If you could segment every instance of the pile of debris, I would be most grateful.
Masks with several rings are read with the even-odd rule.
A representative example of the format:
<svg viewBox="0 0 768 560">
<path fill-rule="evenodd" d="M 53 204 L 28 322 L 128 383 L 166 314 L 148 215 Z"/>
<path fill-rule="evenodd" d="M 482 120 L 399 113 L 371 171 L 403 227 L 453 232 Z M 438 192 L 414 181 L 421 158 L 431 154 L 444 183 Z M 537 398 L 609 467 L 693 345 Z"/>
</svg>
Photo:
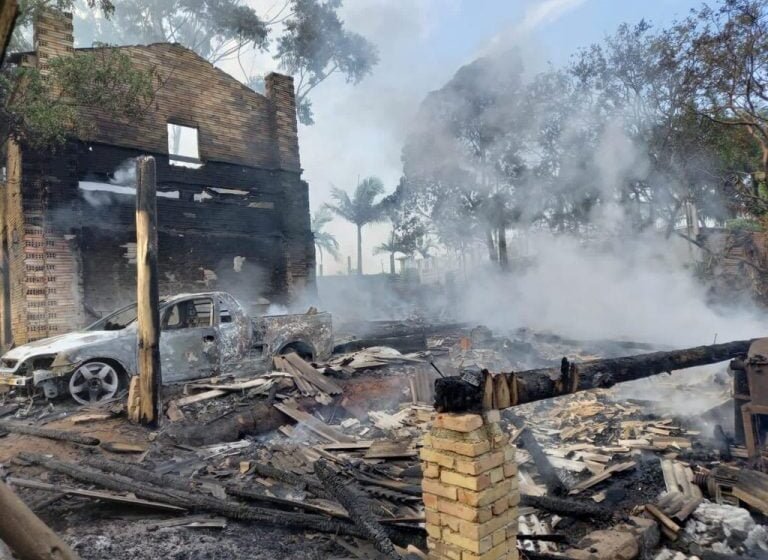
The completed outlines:
<svg viewBox="0 0 768 560">
<path fill-rule="evenodd" d="M 141 511 L 139 527 L 146 533 L 195 530 L 214 532 L 236 530 L 253 523 L 312 536 L 307 545 L 318 558 L 426 557 L 420 447 L 434 417 L 435 381 L 486 353 L 502 360 L 510 345 L 484 336 L 485 349 L 477 332 L 432 336 L 428 350 L 404 354 L 388 347 L 371 347 L 335 356 L 327 363 L 308 363 L 296 354 L 276 357 L 272 371 L 249 378 L 216 378 L 187 384 L 166 401 L 164 426 L 156 433 L 124 423 L 121 401 L 57 411 L 8 402 L 0 410 L 17 418 L 0 423 L 0 430 L 51 445 L 30 445 L 29 439 L 17 440 L 0 457 L 7 465 L 7 480 L 38 512 L 57 511 L 65 518 L 85 515 L 85 504 L 93 501 L 126 511 Z M 667 557 L 729 553 L 746 555 L 768 544 L 762 526 L 745 520 L 768 514 L 768 476 L 749 468 L 744 448 L 716 441 L 686 418 L 652 413 L 646 403 L 621 397 L 614 389 L 596 389 L 509 408 L 502 412 L 502 428 L 516 445 L 520 496 L 518 543 L 522 554 L 530 558 L 604 558 Z M 82 557 L 101 557 L 105 549 L 86 550 L 101 541 L 79 537 L 75 526 L 68 529 Z M 741 520 L 736 528 L 725 513 L 730 507 Z M 568 357 L 584 355 L 581 349 L 573 349 Z M 268 551 L 288 557 L 282 547 Z M 105 520 L 88 518 L 96 527 Z"/>
</svg>

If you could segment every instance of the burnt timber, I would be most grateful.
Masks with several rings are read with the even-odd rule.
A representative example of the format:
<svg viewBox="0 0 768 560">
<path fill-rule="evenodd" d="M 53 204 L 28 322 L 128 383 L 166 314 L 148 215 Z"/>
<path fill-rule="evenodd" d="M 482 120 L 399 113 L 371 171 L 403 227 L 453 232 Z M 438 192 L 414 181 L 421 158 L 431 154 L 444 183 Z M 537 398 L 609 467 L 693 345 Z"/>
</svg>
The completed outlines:
<svg viewBox="0 0 768 560">
<path fill-rule="evenodd" d="M 16 0 L 0 0 L 0 62 L 2 62 L 13 30 L 14 24 L 17 14 L 18 8 Z"/>
<path fill-rule="evenodd" d="M 474 384 L 457 377 L 440 378 L 435 381 L 436 410 L 443 412 L 479 411 L 485 409 L 504 408 L 595 388 L 607 388 L 619 383 L 635 380 L 666 372 L 717 363 L 745 356 L 753 340 L 732 341 L 733 342 L 696 347 L 673 351 L 657 352 L 625 357 L 590 361 L 582 363 L 571 363 L 564 358 L 560 368 L 546 368 L 499 375 L 503 376 L 508 385 L 508 394 L 514 397 L 502 406 L 495 406 L 493 400 L 489 400 L 487 386 L 493 383 L 493 376 L 485 371 L 481 384 Z"/>
</svg>

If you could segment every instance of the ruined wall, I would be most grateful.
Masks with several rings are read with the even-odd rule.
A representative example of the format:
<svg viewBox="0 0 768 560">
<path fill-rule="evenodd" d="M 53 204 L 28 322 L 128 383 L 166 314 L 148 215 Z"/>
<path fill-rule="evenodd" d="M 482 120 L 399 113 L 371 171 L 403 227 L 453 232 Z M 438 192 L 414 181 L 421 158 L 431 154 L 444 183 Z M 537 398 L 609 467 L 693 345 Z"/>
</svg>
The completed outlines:
<svg viewBox="0 0 768 560">
<path fill-rule="evenodd" d="M 138 68 L 151 69 L 155 77 L 155 99 L 142 118 L 121 121 L 97 110 L 83 111 L 82 120 L 92 125 L 87 134 L 53 153 L 38 153 L 26 148 L 16 155 L 24 164 L 16 183 L 7 187 L 8 294 L 10 302 L 2 317 L 10 317 L 16 344 L 81 327 L 85 322 L 135 299 L 135 197 L 130 194 L 79 189 L 80 182 L 109 184 L 119 167 L 130 168 L 136 155 L 154 155 L 157 162 L 160 289 L 165 293 L 218 289 L 230 291 L 248 305 L 264 297 L 285 305 L 306 289 L 314 290 L 314 245 L 310 227 L 308 185 L 301 178 L 293 80 L 275 73 L 266 77 L 266 96 L 255 93 L 190 51 L 176 44 L 122 47 Z M 104 49 L 73 49 L 71 15 L 47 10 L 37 18 L 35 30 L 36 54 L 25 58 L 45 71 L 52 57 L 107 53 Z M 200 168 L 171 166 L 168 155 L 168 123 L 197 128 Z"/>
<path fill-rule="evenodd" d="M 79 270 L 79 262 L 74 240 L 67 229 L 58 223 L 52 210 L 67 205 L 67 198 L 61 194 L 75 185 L 74 161 L 69 157 L 51 158 L 21 150 L 17 144 L 10 142 L 8 150 L 8 183 L 5 192 L 5 243 L 8 265 L 8 303 L 3 305 L 4 317 L 9 313 L 11 334 L 5 341 L 12 340 L 16 344 L 68 332 L 83 322 L 81 276 Z"/>
<path fill-rule="evenodd" d="M 158 260 L 161 293 L 217 289 L 230 291 L 247 305 L 263 297 L 279 303 L 289 303 L 287 264 L 290 251 L 285 230 L 285 216 L 292 213 L 286 210 L 286 193 L 301 186 L 297 174 L 283 171 L 269 171 L 218 163 L 209 163 L 197 170 L 171 166 L 163 154 L 155 154 L 157 166 L 159 250 Z M 76 193 L 83 217 L 81 250 L 84 257 L 83 273 L 87 305 L 100 312 L 114 308 L 115 303 L 126 303 L 126 297 L 135 292 L 135 265 L 129 262 L 129 252 L 135 241 L 135 198 L 131 194 L 80 191 Z M 94 144 L 80 146 L 78 163 L 81 180 L 108 182 L 110 173 L 141 152 Z"/>
</svg>

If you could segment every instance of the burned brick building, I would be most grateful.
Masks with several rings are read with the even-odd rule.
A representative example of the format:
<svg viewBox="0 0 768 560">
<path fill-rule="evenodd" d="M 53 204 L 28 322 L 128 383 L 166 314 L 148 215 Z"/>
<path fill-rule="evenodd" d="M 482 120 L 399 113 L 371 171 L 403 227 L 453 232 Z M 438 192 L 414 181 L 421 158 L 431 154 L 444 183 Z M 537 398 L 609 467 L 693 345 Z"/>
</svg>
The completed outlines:
<svg viewBox="0 0 768 560">
<path fill-rule="evenodd" d="M 272 73 L 266 77 L 265 95 L 256 93 L 183 46 L 168 43 L 121 47 L 137 68 L 153 69 L 157 83 L 152 104 L 140 119 L 116 121 L 94 109 L 81 114 L 94 124 L 88 138 L 72 138 L 55 152 L 43 153 L 8 140 L 2 215 L 3 273 L 2 342 L 19 344 L 73 330 L 120 306 L 135 300 L 135 192 L 130 176 L 135 156 L 152 154 L 157 161 L 159 273 L 161 294 L 216 289 L 229 290 L 247 305 L 267 301 L 285 304 L 314 286 L 314 245 L 310 226 L 308 186 L 301 178 L 293 82 L 290 77 Z M 67 14 L 50 11 L 42 13 L 35 24 L 35 52 L 15 56 L 14 63 L 37 66 L 44 73 L 48 60 L 60 56 L 77 56 L 81 49 L 74 49 L 72 18 Z"/>
</svg>

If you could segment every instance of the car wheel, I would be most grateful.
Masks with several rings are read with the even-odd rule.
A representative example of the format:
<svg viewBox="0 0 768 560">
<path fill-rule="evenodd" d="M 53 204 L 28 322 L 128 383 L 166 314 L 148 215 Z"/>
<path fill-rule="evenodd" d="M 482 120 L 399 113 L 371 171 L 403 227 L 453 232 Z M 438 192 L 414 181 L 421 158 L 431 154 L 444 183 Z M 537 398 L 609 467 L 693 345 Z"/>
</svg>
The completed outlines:
<svg viewBox="0 0 768 560">
<path fill-rule="evenodd" d="M 90 361 L 77 368 L 70 378 L 68 386 L 70 394 L 75 401 L 81 404 L 91 404 L 113 398 L 117 393 L 121 384 L 121 374 L 115 366 L 101 361 Z"/>
</svg>

